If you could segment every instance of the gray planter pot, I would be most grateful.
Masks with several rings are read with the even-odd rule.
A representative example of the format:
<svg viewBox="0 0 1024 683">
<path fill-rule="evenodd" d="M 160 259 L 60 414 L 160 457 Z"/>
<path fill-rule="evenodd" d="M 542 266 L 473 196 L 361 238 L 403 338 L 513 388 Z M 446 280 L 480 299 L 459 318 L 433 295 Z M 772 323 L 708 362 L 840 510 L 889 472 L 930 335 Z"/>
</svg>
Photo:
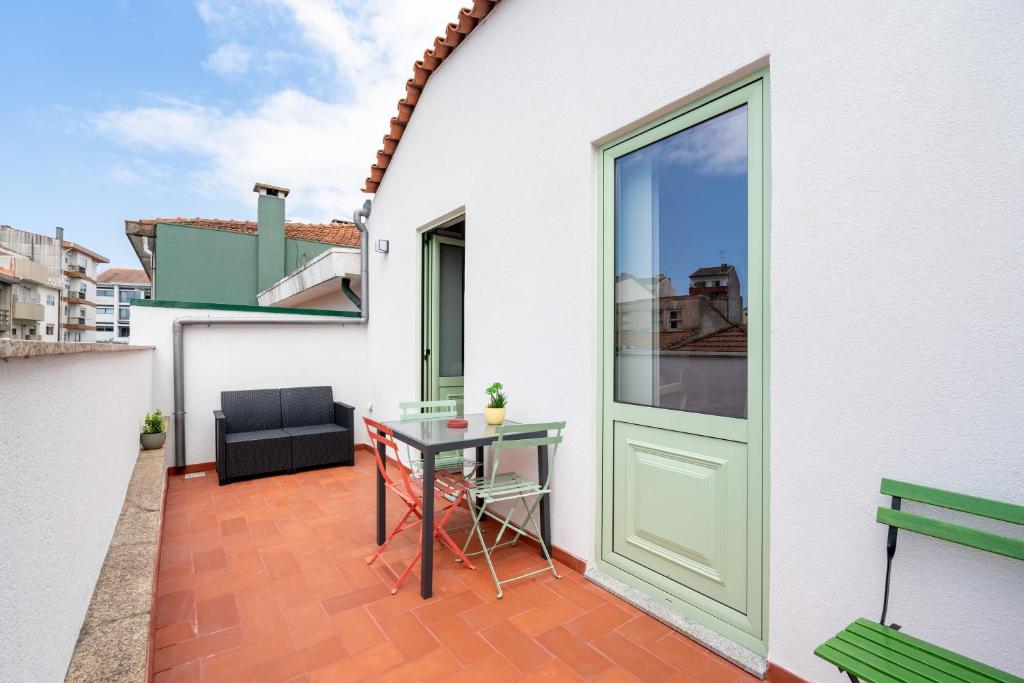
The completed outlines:
<svg viewBox="0 0 1024 683">
<path fill-rule="evenodd" d="M 141 445 L 143 450 L 151 450 L 158 449 L 163 447 L 166 439 L 166 432 L 162 433 L 153 433 L 149 434 L 143 433 L 140 435 Z"/>
</svg>

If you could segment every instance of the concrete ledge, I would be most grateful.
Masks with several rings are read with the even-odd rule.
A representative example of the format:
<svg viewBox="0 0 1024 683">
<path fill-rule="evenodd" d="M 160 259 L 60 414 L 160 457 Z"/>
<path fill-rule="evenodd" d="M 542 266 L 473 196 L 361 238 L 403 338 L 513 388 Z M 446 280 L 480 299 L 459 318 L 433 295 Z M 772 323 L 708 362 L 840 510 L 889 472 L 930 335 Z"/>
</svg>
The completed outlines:
<svg viewBox="0 0 1024 683">
<path fill-rule="evenodd" d="M 764 679 L 768 664 L 766 658 L 736 643 L 707 627 L 669 608 L 659 601 L 592 566 L 584 574 L 585 578 L 614 594 L 656 619 L 696 641 L 722 657 L 760 678 Z"/>
<path fill-rule="evenodd" d="M 13 339 L 0 339 L 0 360 L 80 353 L 101 352 L 123 352 L 149 350 L 156 348 L 151 346 L 132 346 L 124 344 L 81 342 L 67 342 L 37 341 Z"/>
<path fill-rule="evenodd" d="M 125 500 L 84 621 L 65 679 L 72 682 L 99 681 L 147 681 L 157 558 L 166 480 L 163 449 L 140 451 L 126 494 Z"/>
</svg>

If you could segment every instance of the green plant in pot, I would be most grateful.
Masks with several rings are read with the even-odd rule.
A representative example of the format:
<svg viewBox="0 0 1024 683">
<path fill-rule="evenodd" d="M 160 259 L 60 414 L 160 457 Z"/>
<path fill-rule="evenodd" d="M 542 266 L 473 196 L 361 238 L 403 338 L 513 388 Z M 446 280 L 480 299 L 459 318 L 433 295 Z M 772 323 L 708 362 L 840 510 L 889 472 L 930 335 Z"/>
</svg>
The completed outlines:
<svg viewBox="0 0 1024 683">
<path fill-rule="evenodd" d="M 499 382 L 494 382 L 486 391 L 489 398 L 489 402 L 485 408 L 485 419 L 487 424 L 492 425 L 498 425 L 503 423 L 505 419 L 505 412 L 508 401 L 508 398 L 503 389 L 503 385 Z"/>
<path fill-rule="evenodd" d="M 146 415 L 142 428 L 141 437 L 141 445 L 144 450 L 148 450 L 157 449 L 163 447 L 166 439 L 164 418 L 160 410 L 156 409 Z"/>
</svg>

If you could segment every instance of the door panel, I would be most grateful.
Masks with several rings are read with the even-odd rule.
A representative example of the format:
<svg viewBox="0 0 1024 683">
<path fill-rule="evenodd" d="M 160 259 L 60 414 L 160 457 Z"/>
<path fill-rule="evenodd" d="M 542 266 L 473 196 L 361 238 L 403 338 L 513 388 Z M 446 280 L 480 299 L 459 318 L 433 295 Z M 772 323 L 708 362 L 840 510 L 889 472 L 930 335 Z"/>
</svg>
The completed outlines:
<svg viewBox="0 0 1024 683">
<path fill-rule="evenodd" d="M 763 512 L 762 469 L 764 314 L 764 230 L 762 80 L 753 80 L 605 149 L 602 162 L 603 217 L 602 282 L 602 510 L 601 561 L 624 577 L 712 627 L 734 634 L 733 628 L 760 639 L 763 633 Z"/>
<path fill-rule="evenodd" d="M 614 552 L 664 576 L 680 582 L 739 611 L 745 611 L 746 566 L 744 560 L 746 540 L 746 449 L 743 444 L 624 423 L 615 423 Z"/>
</svg>

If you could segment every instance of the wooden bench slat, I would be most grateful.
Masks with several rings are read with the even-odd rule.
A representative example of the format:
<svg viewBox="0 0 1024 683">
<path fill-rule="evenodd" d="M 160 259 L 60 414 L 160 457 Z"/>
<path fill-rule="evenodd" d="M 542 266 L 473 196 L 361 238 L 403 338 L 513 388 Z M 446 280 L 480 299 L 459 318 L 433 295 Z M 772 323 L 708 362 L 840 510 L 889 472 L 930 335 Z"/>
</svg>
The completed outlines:
<svg viewBox="0 0 1024 683">
<path fill-rule="evenodd" d="M 918 668 L 915 660 L 901 660 L 885 649 L 869 643 L 869 648 L 865 648 L 856 643 L 843 639 L 844 631 L 830 641 L 833 647 L 840 648 L 851 656 L 869 665 L 874 669 L 884 671 L 888 674 L 908 683 L 940 683 L 939 679 L 932 677 L 929 673 Z"/>
<path fill-rule="evenodd" d="M 832 646 L 832 639 L 815 649 L 816 655 L 838 667 L 842 670 L 851 673 L 867 683 L 906 683 L 882 671 L 874 668 L 847 653 Z"/>
<path fill-rule="evenodd" d="M 907 679 L 898 677 L 886 668 L 872 667 L 857 655 L 841 647 L 836 647 L 836 642 L 842 643 L 835 638 L 830 638 L 813 652 L 826 661 L 855 676 L 865 683 L 908 683 Z"/>
<path fill-rule="evenodd" d="M 890 479 L 881 479 L 881 493 L 927 504 L 1021 525 L 1024 525 L 1024 506 L 1015 504 L 967 495 Z"/>
<path fill-rule="evenodd" d="M 856 620 L 854 624 L 888 639 L 904 643 L 919 650 L 941 658 L 964 669 L 977 673 L 999 683 L 1024 683 L 1024 679 L 1018 677 L 985 664 L 911 636 L 901 631 L 897 631 L 867 619 L 861 618 Z"/>
<path fill-rule="evenodd" d="M 944 656 L 942 649 L 936 648 L 937 652 L 933 652 L 914 645 L 896 637 L 892 637 L 888 634 L 863 625 L 860 620 L 847 627 L 846 632 L 868 639 L 909 658 L 915 659 L 944 672 L 958 680 L 967 680 L 970 670 L 963 665 Z M 892 629 L 881 628 L 892 632 Z M 989 678 L 990 681 L 997 680 Z"/>
<path fill-rule="evenodd" d="M 841 640 L 850 643 L 886 661 L 923 676 L 927 681 L 937 683 L 975 683 L 979 680 L 978 676 L 941 660 L 931 662 L 927 661 L 926 653 L 900 643 L 883 639 L 876 640 L 865 634 L 856 632 L 853 624 L 835 637 Z M 958 671 L 962 676 L 952 672 L 948 669 Z"/>
<path fill-rule="evenodd" d="M 875 519 L 880 523 L 987 551 L 1024 561 L 1024 541 L 962 526 L 880 506 Z"/>
</svg>

